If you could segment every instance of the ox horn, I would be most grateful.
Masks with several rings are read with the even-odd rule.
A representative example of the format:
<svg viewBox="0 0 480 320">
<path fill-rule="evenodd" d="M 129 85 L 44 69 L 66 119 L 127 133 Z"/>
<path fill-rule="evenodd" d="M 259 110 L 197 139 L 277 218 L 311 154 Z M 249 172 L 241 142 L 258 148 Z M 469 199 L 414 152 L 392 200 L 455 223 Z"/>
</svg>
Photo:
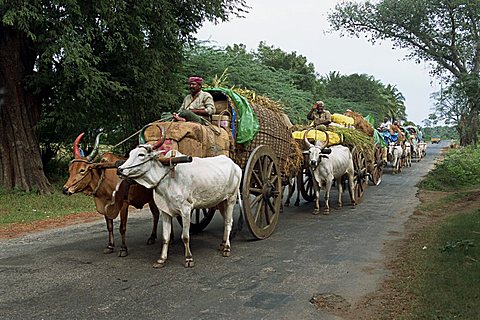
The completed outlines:
<svg viewBox="0 0 480 320">
<path fill-rule="evenodd" d="M 156 126 L 160 129 L 161 135 L 159 140 L 152 146 L 153 150 L 155 150 L 161 147 L 165 141 L 166 138 L 165 133 L 165 129 L 157 124 Z"/>
<path fill-rule="evenodd" d="M 306 144 L 310 147 L 314 146 L 309 142 L 307 136 L 308 138 L 308 133 L 313 129 L 308 129 L 304 134 L 304 140 Z"/>
<path fill-rule="evenodd" d="M 142 129 L 141 129 L 138 137 L 138 141 L 140 145 L 146 143 L 145 136 L 144 132 L 146 129 L 150 124 L 145 125 Z"/>
<path fill-rule="evenodd" d="M 91 153 L 87 157 L 87 159 L 89 162 L 93 160 L 98 153 L 99 149 L 99 143 L 101 134 L 102 135 L 104 135 L 104 133 L 100 133 L 96 136 L 95 143 L 94 147 Z"/>
<path fill-rule="evenodd" d="M 307 137 L 309 132 L 313 129 L 309 129 L 305 132 L 304 136 L 304 140 L 306 144 L 310 147 L 311 147 L 315 146 L 313 145 L 309 142 Z"/>
<path fill-rule="evenodd" d="M 82 157 L 80 153 L 80 151 L 78 145 L 81 140 L 83 137 L 85 133 L 84 132 L 77 136 L 77 137 L 74 142 L 73 146 L 73 150 L 75 158 L 76 159 L 80 158 Z"/>
<path fill-rule="evenodd" d="M 322 149 L 328 146 L 329 142 L 329 137 L 327 131 L 324 131 L 326 138 L 325 142 L 322 141 L 321 144 L 319 144 Z"/>
</svg>

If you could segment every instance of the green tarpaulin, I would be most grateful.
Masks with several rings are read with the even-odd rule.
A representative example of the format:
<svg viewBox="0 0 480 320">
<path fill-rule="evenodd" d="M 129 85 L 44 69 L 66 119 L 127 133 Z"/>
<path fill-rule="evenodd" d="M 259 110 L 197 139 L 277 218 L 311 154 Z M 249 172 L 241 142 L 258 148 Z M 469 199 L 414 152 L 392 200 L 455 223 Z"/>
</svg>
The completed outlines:
<svg viewBox="0 0 480 320">
<path fill-rule="evenodd" d="M 374 116 L 368 115 L 365 117 L 364 118 L 365 120 L 370 123 L 373 128 L 375 128 L 375 121 L 373 117 Z"/>
<path fill-rule="evenodd" d="M 379 144 L 382 147 L 386 147 L 387 145 L 382 135 L 378 130 L 374 130 L 374 134 L 373 139 L 374 137 L 374 142 L 375 144 Z"/>
<path fill-rule="evenodd" d="M 203 90 L 209 92 L 215 91 L 219 91 L 225 94 L 234 101 L 238 111 L 238 121 L 237 136 L 236 143 L 243 144 L 248 143 L 253 140 L 255 136 L 259 131 L 259 123 L 247 99 L 230 89 L 219 87 L 212 88 L 207 88 Z"/>
</svg>

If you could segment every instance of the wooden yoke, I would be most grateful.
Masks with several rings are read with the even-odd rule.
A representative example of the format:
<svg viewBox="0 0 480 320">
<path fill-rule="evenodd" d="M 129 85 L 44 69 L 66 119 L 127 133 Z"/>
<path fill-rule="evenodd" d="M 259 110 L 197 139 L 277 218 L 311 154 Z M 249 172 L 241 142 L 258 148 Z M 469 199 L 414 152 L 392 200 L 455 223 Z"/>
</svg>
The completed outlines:
<svg viewBox="0 0 480 320">
<path fill-rule="evenodd" d="M 172 174 L 172 178 L 175 178 L 175 165 L 181 163 L 188 163 L 193 161 L 193 158 L 190 156 L 184 156 L 176 157 L 175 154 L 175 150 L 172 150 L 172 157 L 167 157 L 169 158 L 163 157 L 157 157 L 157 160 L 161 162 L 163 165 L 167 165 L 173 168 L 171 170 Z"/>
<path fill-rule="evenodd" d="M 156 158 L 164 165 L 173 165 L 181 163 L 188 163 L 193 161 L 193 158 L 190 156 L 182 156 L 178 157 L 160 158 Z"/>
</svg>

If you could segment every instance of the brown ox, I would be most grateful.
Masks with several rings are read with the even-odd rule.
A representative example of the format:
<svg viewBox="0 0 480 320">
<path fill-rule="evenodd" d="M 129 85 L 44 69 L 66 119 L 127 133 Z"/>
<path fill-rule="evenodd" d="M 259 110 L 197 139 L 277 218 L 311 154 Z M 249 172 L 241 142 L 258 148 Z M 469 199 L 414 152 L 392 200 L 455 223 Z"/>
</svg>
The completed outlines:
<svg viewBox="0 0 480 320">
<path fill-rule="evenodd" d="M 116 188 L 120 180 L 116 172 L 115 162 L 119 160 L 126 160 L 110 153 L 103 154 L 99 163 L 93 163 L 92 161 L 98 151 L 99 135 L 97 137 L 94 148 L 90 155 L 86 157 L 81 157 L 78 144 L 83 136 L 83 132 L 77 138 L 74 143 L 74 149 L 75 159 L 72 160 L 69 166 L 69 177 L 63 188 L 63 193 L 67 195 L 81 192 L 94 197 L 97 212 L 105 216 L 109 237 L 107 247 L 103 250 L 106 254 L 114 252 L 114 246 L 113 221 L 120 212 L 120 225 L 119 229 L 122 239 L 122 245 L 118 257 L 124 257 L 128 255 L 128 251 L 125 236 L 129 204 L 140 210 L 147 202 L 153 215 L 153 227 L 152 232 L 146 244 L 153 244 L 157 237 L 157 230 L 159 215 L 159 211 L 153 200 L 153 191 L 137 184 L 132 184 L 128 189 L 128 195 L 123 197 L 122 201 L 115 203 L 114 198 Z"/>
</svg>

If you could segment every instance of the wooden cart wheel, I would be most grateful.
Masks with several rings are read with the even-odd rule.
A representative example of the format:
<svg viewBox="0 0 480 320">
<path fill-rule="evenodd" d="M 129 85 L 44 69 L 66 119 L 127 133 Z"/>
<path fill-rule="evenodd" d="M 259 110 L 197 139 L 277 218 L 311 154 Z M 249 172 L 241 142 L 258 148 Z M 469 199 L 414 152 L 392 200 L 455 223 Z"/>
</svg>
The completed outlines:
<svg viewBox="0 0 480 320">
<path fill-rule="evenodd" d="M 303 168 L 297 177 L 297 185 L 299 186 L 301 195 L 307 202 L 311 202 L 315 200 L 315 191 L 313 181 L 313 177 L 309 168 Z"/>
<path fill-rule="evenodd" d="M 374 155 L 373 172 L 370 173 L 369 177 L 371 182 L 376 186 L 380 184 L 382 179 L 383 171 L 382 151 L 382 147 L 380 145 L 376 144 L 374 148 Z"/>
<path fill-rule="evenodd" d="M 357 204 L 361 202 L 366 188 L 368 184 L 367 164 L 365 157 L 363 153 L 359 148 L 354 147 L 352 151 L 353 162 L 354 166 L 354 192 L 355 200 Z"/>
<path fill-rule="evenodd" d="M 282 191 L 281 174 L 276 155 L 269 146 L 262 145 L 255 148 L 250 155 L 245 168 L 242 187 L 242 200 L 245 219 L 252 235 L 258 239 L 264 239 L 270 236 L 273 232 L 278 222 L 281 209 L 282 197 Z"/>
<path fill-rule="evenodd" d="M 213 218 L 214 214 L 216 210 L 215 208 L 207 208 L 205 209 L 195 209 L 191 211 L 191 215 L 190 230 L 191 233 L 198 233 L 202 231 L 206 228 Z M 177 215 L 177 220 L 181 226 L 183 226 L 183 222 L 181 217 Z"/>
</svg>

